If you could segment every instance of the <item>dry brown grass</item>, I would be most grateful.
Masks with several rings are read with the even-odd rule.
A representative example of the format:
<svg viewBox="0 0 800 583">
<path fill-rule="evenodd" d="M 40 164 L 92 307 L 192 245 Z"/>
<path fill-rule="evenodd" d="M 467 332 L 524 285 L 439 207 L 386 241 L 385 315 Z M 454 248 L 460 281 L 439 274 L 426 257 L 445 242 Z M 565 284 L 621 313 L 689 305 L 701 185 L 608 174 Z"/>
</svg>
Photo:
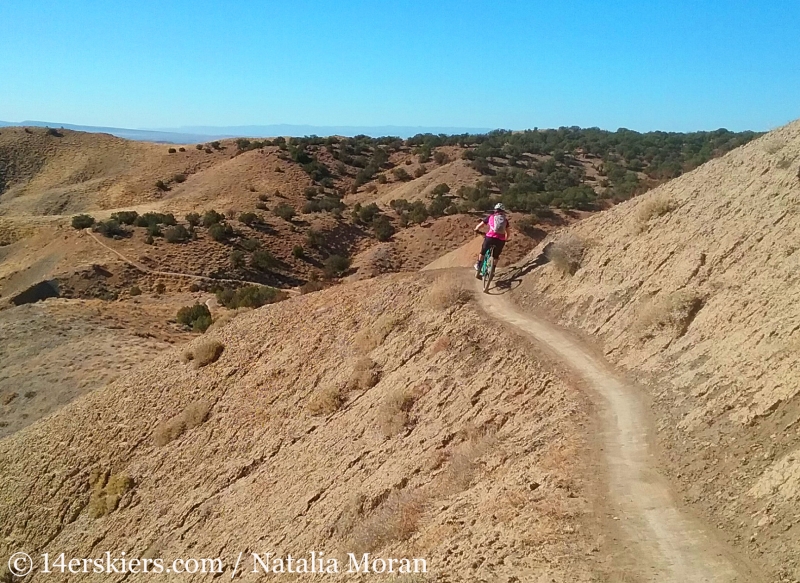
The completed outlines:
<svg viewBox="0 0 800 583">
<path fill-rule="evenodd" d="M 354 344 L 358 349 L 364 353 L 368 353 L 382 344 L 388 335 L 400 324 L 408 318 L 409 314 L 405 313 L 396 314 L 388 313 L 382 315 L 377 319 L 370 326 L 359 331 L 354 338 Z"/>
<path fill-rule="evenodd" d="M 545 254 L 549 261 L 558 269 L 563 273 L 569 275 L 574 275 L 580 267 L 587 246 L 585 242 L 580 238 L 574 235 L 569 234 L 556 241 L 546 249 Z"/>
<path fill-rule="evenodd" d="M 381 372 L 377 364 L 368 357 L 363 357 L 355 365 L 347 385 L 347 390 L 365 390 L 373 387 L 380 381 Z"/>
<path fill-rule="evenodd" d="M 212 405 L 210 401 L 205 400 L 201 400 L 188 405 L 180 414 L 157 425 L 153 433 L 153 439 L 156 446 L 163 446 L 177 438 L 188 430 L 200 425 L 208 418 Z"/>
<path fill-rule="evenodd" d="M 377 423 L 380 430 L 384 437 L 388 438 L 398 434 L 404 429 L 411 424 L 410 412 L 416 399 L 418 398 L 417 392 L 407 389 L 401 389 L 390 393 L 385 399 L 378 410 L 377 419 Z"/>
<path fill-rule="evenodd" d="M 220 329 L 243 313 L 251 310 L 248 308 L 240 308 L 233 310 L 228 310 L 223 313 L 217 318 L 214 319 L 212 324 L 206 331 L 206 333 Z"/>
<path fill-rule="evenodd" d="M 433 308 L 439 310 L 445 310 L 455 306 L 466 304 L 472 298 L 473 292 L 468 288 L 464 282 L 451 275 L 444 275 L 436 278 L 431 286 L 427 296 L 428 304 Z"/>
<path fill-rule="evenodd" d="M 650 221 L 651 219 L 660 217 L 665 215 L 672 211 L 676 208 L 675 202 L 670 198 L 663 196 L 656 196 L 647 199 L 640 203 L 637 209 L 637 217 L 640 224 L 644 224 Z"/>
<path fill-rule="evenodd" d="M 191 348 L 188 348 L 183 352 L 181 360 L 185 363 L 192 361 L 197 369 L 212 363 L 218 360 L 224 350 L 224 345 L 216 340 L 206 340 Z"/>
<path fill-rule="evenodd" d="M 679 291 L 657 298 L 642 309 L 634 325 L 634 330 L 642 336 L 651 336 L 654 331 L 670 331 L 678 338 L 685 333 L 698 311 L 703 307 L 704 299 L 697 292 L 690 290 L 679 290 Z"/>
<path fill-rule="evenodd" d="M 391 542 L 408 540 L 417 530 L 429 499 L 425 491 L 421 489 L 414 490 L 392 491 L 383 503 L 378 506 L 365 520 L 354 527 L 349 546 L 358 555 L 379 549 Z"/>
<path fill-rule="evenodd" d="M 88 509 L 90 517 L 97 518 L 114 511 L 118 507 L 119 502 L 123 495 L 132 489 L 134 485 L 134 480 L 125 474 L 111 474 L 108 471 L 102 472 L 95 470 L 90 475 L 89 482 L 92 489 Z"/>
<path fill-rule="evenodd" d="M 466 437 L 465 441 L 454 447 L 450 454 L 450 460 L 446 469 L 440 478 L 441 490 L 448 492 L 458 492 L 468 488 L 480 467 L 478 462 L 485 455 L 497 447 L 498 440 L 494 431 L 468 427 L 462 432 Z"/>
<path fill-rule="evenodd" d="M 307 409 L 314 415 L 325 415 L 330 414 L 338 410 L 345 403 L 345 397 L 343 392 L 340 387 L 333 385 L 328 385 L 312 395 L 307 404 Z"/>
</svg>

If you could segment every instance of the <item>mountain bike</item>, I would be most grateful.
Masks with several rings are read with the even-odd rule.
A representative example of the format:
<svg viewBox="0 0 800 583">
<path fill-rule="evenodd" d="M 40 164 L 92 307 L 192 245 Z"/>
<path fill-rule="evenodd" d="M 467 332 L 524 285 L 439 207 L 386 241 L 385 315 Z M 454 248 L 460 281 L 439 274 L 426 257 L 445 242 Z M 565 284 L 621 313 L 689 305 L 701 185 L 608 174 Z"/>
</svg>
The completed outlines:
<svg viewBox="0 0 800 583">
<path fill-rule="evenodd" d="M 484 293 L 488 293 L 489 288 L 495 271 L 495 261 L 493 257 L 493 249 L 489 248 L 485 254 L 479 270 L 479 275 L 483 281 L 483 287 Z"/>
</svg>

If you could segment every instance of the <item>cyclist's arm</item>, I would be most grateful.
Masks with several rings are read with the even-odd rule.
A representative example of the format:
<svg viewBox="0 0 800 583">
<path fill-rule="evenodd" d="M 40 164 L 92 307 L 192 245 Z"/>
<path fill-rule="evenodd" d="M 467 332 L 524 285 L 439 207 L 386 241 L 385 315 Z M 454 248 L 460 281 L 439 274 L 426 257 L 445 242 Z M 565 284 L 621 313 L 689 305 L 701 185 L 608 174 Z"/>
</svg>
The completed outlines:
<svg viewBox="0 0 800 583">
<path fill-rule="evenodd" d="M 478 233 L 482 232 L 481 230 L 482 228 L 485 224 L 486 223 L 482 220 L 474 229 L 475 232 Z"/>
</svg>

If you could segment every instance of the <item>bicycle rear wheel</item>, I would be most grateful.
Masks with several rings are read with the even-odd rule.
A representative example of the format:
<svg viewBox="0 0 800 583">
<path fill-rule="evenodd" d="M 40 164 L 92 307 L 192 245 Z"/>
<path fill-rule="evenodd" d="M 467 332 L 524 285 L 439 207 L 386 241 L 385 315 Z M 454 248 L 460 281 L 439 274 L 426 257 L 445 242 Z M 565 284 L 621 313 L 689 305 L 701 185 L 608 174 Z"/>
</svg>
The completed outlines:
<svg viewBox="0 0 800 583">
<path fill-rule="evenodd" d="M 491 256 L 491 249 L 488 253 L 489 255 L 485 263 L 485 268 L 483 278 L 483 289 L 486 294 L 489 289 L 494 274 L 495 264 L 494 259 L 492 255 Z"/>
</svg>

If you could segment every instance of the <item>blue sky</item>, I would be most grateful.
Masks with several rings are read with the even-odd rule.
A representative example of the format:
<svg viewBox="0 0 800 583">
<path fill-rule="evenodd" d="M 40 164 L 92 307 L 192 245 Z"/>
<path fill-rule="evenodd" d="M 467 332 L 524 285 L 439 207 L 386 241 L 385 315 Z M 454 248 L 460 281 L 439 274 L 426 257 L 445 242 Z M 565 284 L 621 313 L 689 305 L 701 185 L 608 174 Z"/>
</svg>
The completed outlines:
<svg viewBox="0 0 800 583">
<path fill-rule="evenodd" d="M 0 119 L 10 121 L 34 120 L 138 128 L 286 123 L 324 125 L 390 125 L 524 128 L 572 125 L 648 130 L 747 129 L 766 130 L 800 117 L 800 2 L 796 0 L 747 1 L 659 0 L 571 1 L 437 0 L 433 2 L 190 0 L 150 1 L 0 0 Z"/>
</svg>

